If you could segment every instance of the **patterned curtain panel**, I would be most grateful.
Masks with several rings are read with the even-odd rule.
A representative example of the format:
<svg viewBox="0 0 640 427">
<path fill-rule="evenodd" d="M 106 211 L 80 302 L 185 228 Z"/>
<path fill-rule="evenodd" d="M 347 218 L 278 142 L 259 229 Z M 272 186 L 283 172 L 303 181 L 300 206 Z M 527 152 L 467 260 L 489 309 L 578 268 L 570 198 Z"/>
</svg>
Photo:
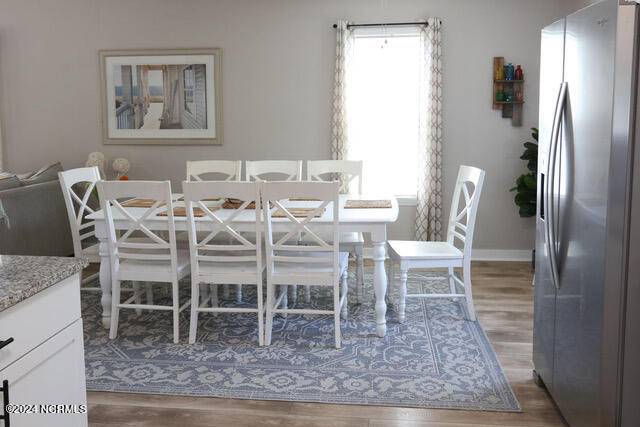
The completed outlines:
<svg viewBox="0 0 640 427">
<path fill-rule="evenodd" d="M 331 155 L 333 160 L 342 160 L 347 158 L 348 146 L 348 138 L 346 110 L 346 82 L 347 68 L 349 65 L 353 49 L 353 31 L 349 29 L 347 21 L 338 21 L 336 31 L 336 55 L 334 75 L 334 85 L 332 105 L 332 119 L 331 124 L 332 128 L 331 139 Z M 341 174 L 336 175 L 331 178 L 340 180 L 340 188 L 348 193 L 348 184 Z"/>
<path fill-rule="evenodd" d="M 428 18 L 427 25 L 422 27 L 421 32 L 422 62 L 421 69 L 419 127 L 419 162 L 417 200 L 417 209 L 415 223 L 415 239 L 427 241 L 442 241 L 441 204 L 442 204 L 441 165 L 442 133 L 441 36 L 441 20 L 437 18 Z"/>
</svg>

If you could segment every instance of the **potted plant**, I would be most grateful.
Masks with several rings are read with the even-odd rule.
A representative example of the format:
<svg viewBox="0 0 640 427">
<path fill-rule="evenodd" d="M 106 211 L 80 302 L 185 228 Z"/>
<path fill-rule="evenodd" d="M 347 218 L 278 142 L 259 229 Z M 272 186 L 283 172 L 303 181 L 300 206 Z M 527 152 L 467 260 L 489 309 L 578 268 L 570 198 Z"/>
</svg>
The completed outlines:
<svg viewBox="0 0 640 427">
<path fill-rule="evenodd" d="M 514 199 L 515 204 L 519 207 L 519 215 L 522 217 L 530 217 L 535 216 L 536 212 L 537 182 L 538 137 L 538 128 L 531 128 L 532 132 L 531 135 L 535 142 L 528 141 L 523 144 L 525 149 L 520 159 L 527 161 L 527 165 L 528 173 L 520 175 L 516 180 L 516 185 L 509 191 L 516 192 Z"/>
<path fill-rule="evenodd" d="M 525 149 L 520 159 L 527 161 L 527 165 L 528 173 L 520 175 L 516 180 L 516 185 L 509 190 L 515 193 L 514 202 L 519 208 L 519 213 L 520 217 L 531 217 L 536 215 L 537 193 L 537 170 L 538 148 L 538 128 L 531 128 L 532 132 L 531 135 L 535 142 L 528 141 L 523 144 Z M 532 264 L 535 269 L 535 248 L 532 252 Z"/>
</svg>

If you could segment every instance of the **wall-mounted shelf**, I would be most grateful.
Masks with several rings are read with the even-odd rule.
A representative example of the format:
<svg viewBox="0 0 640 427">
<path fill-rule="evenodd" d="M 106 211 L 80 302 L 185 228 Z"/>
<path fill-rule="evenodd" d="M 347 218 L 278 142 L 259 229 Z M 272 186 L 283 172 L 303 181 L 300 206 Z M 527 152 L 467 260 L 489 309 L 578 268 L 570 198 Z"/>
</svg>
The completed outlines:
<svg viewBox="0 0 640 427">
<path fill-rule="evenodd" d="M 506 94 L 515 94 L 518 90 L 523 92 L 524 80 L 517 80 L 495 79 L 496 71 L 502 69 L 506 75 L 506 70 L 504 64 L 504 57 L 493 57 L 493 68 L 492 79 L 493 81 L 492 102 L 494 110 L 502 110 L 502 118 L 511 118 L 513 126 L 522 126 L 522 105 L 524 104 L 524 100 L 518 101 L 496 101 L 496 96 L 498 91 L 502 91 Z"/>
</svg>

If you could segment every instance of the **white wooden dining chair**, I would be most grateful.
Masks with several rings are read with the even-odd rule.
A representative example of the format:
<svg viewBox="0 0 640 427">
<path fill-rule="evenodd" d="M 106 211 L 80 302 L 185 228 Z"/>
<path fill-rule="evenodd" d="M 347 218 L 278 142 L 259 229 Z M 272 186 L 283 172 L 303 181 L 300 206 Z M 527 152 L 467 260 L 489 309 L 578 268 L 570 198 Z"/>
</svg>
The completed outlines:
<svg viewBox="0 0 640 427">
<path fill-rule="evenodd" d="M 275 177 L 281 181 L 302 181 L 302 160 L 260 160 L 258 161 L 246 161 L 246 177 L 247 181 L 267 180 L 267 178 L 271 178 Z M 297 299 L 297 286 L 290 287 L 292 301 L 295 303 Z M 306 288 L 305 300 L 309 302 L 311 297 L 309 287 Z M 286 305 L 289 301 L 286 295 L 283 303 Z M 300 236 L 291 236 L 292 239 L 296 239 Z"/>
<path fill-rule="evenodd" d="M 352 186 L 352 181 L 356 180 L 358 185 L 356 194 L 361 194 L 362 190 L 362 176 L 363 162 L 350 160 L 316 160 L 312 161 L 307 161 L 307 181 L 318 181 L 333 180 L 341 178 L 340 183 L 340 193 L 345 194 L 349 193 Z M 364 290 L 364 270 L 363 261 L 364 239 L 362 232 L 349 232 L 345 233 L 340 233 L 340 242 L 339 251 L 353 253 L 356 260 L 356 268 L 357 298 L 358 302 L 362 302 Z"/>
<path fill-rule="evenodd" d="M 173 208 L 170 182 L 136 181 L 99 181 L 97 185 L 100 201 L 105 217 L 111 266 L 112 286 L 112 311 L 109 338 L 114 339 L 117 335 L 120 308 L 135 309 L 162 310 L 173 311 L 173 343 L 179 342 L 179 313 L 189 306 L 189 302 L 179 307 L 178 281 L 189 274 L 189 255 L 187 250 L 177 250 L 176 243 Z M 172 305 L 142 304 L 136 301 L 136 294 L 121 303 L 120 296 L 120 285 L 122 281 L 140 281 L 170 283 L 172 291 Z M 124 207 L 119 200 L 132 198 L 150 199 L 155 201 L 150 208 Z M 156 222 L 155 229 L 162 228 L 166 230 L 166 235 L 151 231 L 147 224 L 152 221 Z M 141 241 L 135 234 L 144 234 L 145 241 Z M 158 227 L 159 222 L 164 224 Z"/>
<path fill-rule="evenodd" d="M 260 183 L 254 182 L 184 182 L 183 187 L 189 235 L 191 268 L 191 313 L 189 335 L 189 344 L 196 341 L 198 313 L 257 313 L 259 345 L 263 345 L 264 334 L 263 319 L 264 314 L 262 290 L 264 266 L 262 259 L 262 225 L 260 207 Z M 239 283 L 256 285 L 257 291 L 256 307 L 218 307 L 217 290 L 218 284 Z M 218 210 L 207 205 L 207 198 L 232 198 L 244 201 L 236 210 Z M 238 217 L 248 215 L 253 219 L 255 227 L 252 232 L 238 231 Z M 212 300 L 211 308 L 207 306 L 207 300 L 200 302 L 200 288 L 202 284 L 211 285 L 213 290 L 207 298 Z M 197 217 L 194 212 L 205 215 Z M 201 227 L 197 231 L 196 222 Z M 251 202 L 255 208 L 250 208 Z"/>
<path fill-rule="evenodd" d="M 341 347 L 340 316 L 347 317 L 347 295 L 348 291 L 347 278 L 348 253 L 338 251 L 339 232 L 338 182 L 263 182 L 262 187 L 262 203 L 264 214 L 265 237 L 267 272 L 266 329 L 265 343 L 270 346 L 272 334 L 274 313 L 317 314 L 330 314 L 334 316 L 335 339 L 336 349 Z M 333 289 L 333 308 L 329 309 L 288 308 L 284 302 L 288 287 L 297 284 L 313 286 L 329 287 Z M 282 201 L 292 197 L 317 199 L 318 201 L 311 210 L 301 212 L 285 207 Z M 331 215 L 331 242 L 323 240 L 313 222 L 317 215 Z M 315 244 L 302 244 L 290 238 L 299 234 L 314 240 Z M 274 224 L 282 232 L 281 226 L 287 229 L 284 233 L 274 234 Z M 273 218 L 275 212 L 280 212 L 285 218 Z M 276 286 L 281 286 L 277 296 Z M 343 285 L 340 293 L 340 278 Z M 273 208 L 268 208 L 272 202 Z"/>
<path fill-rule="evenodd" d="M 242 181 L 242 161 L 220 160 L 204 160 L 200 161 L 186 161 L 186 181 Z M 237 283 L 237 288 L 236 297 L 238 302 L 242 302 L 242 285 Z M 230 293 L 229 284 L 225 284 L 223 288 L 223 297 L 228 300 Z M 188 238 L 182 233 L 178 233 L 178 242 Z M 202 294 L 206 296 L 206 289 Z"/>
<path fill-rule="evenodd" d="M 363 182 L 362 178 L 363 162 L 354 160 L 309 160 L 307 163 L 307 181 L 321 181 L 340 180 L 340 194 L 346 194 L 352 193 L 361 195 Z M 357 181 L 357 192 L 352 190 L 353 181 Z"/>
<path fill-rule="evenodd" d="M 89 202 L 94 191 L 96 183 L 101 180 L 98 168 L 94 166 L 58 172 L 59 179 L 68 215 L 75 257 L 88 259 L 89 263 L 101 263 L 98 249 L 99 245 L 95 239 L 95 221 L 86 219 L 87 215 L 94 213 L 94 209 L 89 206 Z M 83 284 L 95 279 L 99 273 L 97 273 L 83 279 Z M 83 287 L 82 290 L 100 291 L 100 287 Z M 83 192 L 79 194 L 75 191 L 82 187 Z"/>
<path fill-rule="evenodd" d="M 278 180 L 285 181 L 302 181 L 302 160 L 261 160 L 259 161 L 246 161 L 246 177 L 247 181 L 265 180 L 264 175 L 278 175 Z"/>
<path fill-rule="evenodd" d="M 242 177 L 242 161 L 213 160 L 204 160 L 200 161 L 186 161 L 186 181 L 199 181 L 208 180 L 223 181 L 240 181 Z M 202 175 L 209 175 L 220 176 L 221 179 L 203 179 Z"/>
<path fill-rule="evenodd" d="M 447 231 L 447 238 L 445 242 L 403 241 L 388 241 L 390 262 L 389 277 L 392 289 L 394 282 L 394 264 L 398 262 L 400 271 L 400 288 L 397 300 L 400 323 L 405 321 L 406 298 L 465 298 L 469 320 L 475 321 L 476 317 L 472 295 L 471 270 L 471 257 L 473 236 L 477 211 L 486 171 L 473 167 L 461 166 L 457 178 L 453 196 Z M 440 294 L 429 293 L 425 294 L 407 294 L 407 282 L 408 270 L 415 268 L 447 268 L 450 288 L 450 293 Z M 462 281 L 457 277 L 454 269 L 462 267 Z M 454 245 L 459 240 L 463 246 L 462 250 Z M 462 292 L 458 292 L 458 285 L 462 288 Z"/>
</svg>

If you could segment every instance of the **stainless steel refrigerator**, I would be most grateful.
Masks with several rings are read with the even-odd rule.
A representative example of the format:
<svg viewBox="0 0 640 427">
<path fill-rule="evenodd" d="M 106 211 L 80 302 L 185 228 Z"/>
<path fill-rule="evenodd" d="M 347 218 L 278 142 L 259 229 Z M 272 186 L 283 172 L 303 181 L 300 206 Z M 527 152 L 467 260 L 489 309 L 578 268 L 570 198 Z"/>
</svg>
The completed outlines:
<svg viewBox="0 0 640 427">
<path fill-rule="evenodd" d="M 634 2 L 606 0 L 576 12 L 541 30 L 541 53 L 538 180 L 534 327 L 533 348 L 534 376 L 540 385 L 544 384 L 569 424 L 577 426 L 606 425 L 640 426 L 640 224 L 640 145 L 635 144 L 636 134 L 640 135 L 637 121 L 638 77 L 638 5 Z"/>
</svg>

